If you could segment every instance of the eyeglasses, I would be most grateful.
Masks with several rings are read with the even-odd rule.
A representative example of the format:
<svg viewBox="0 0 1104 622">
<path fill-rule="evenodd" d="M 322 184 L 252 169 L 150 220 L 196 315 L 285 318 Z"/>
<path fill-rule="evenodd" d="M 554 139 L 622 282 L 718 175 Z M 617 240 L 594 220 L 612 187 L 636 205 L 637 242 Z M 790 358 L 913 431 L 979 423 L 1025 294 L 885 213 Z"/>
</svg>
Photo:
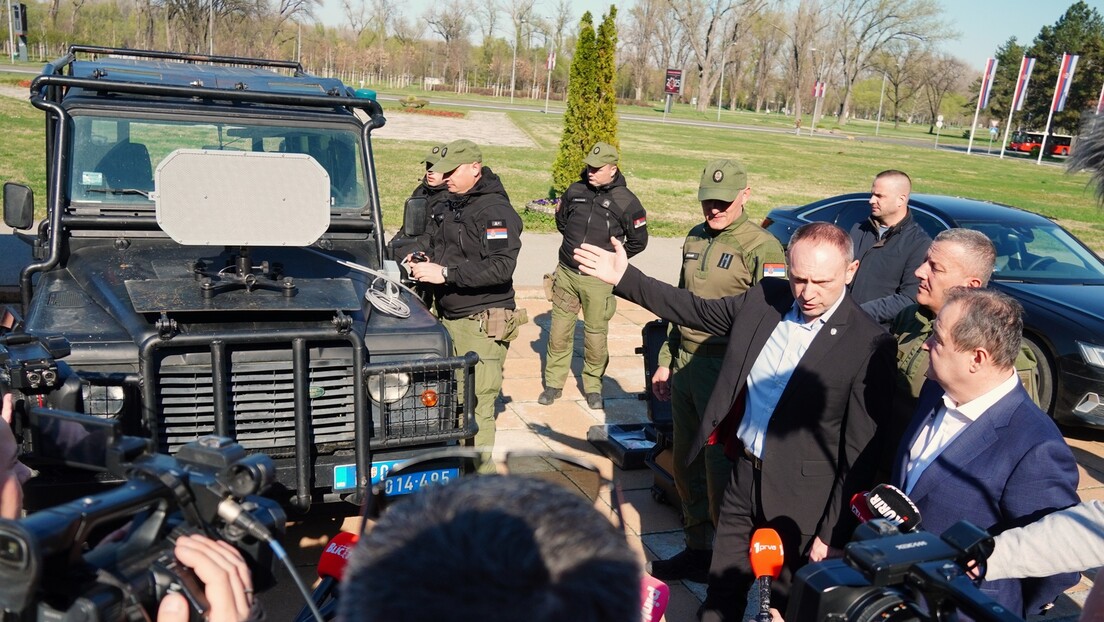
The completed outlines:
<svg viewBox="0 0 1104 622">
<path fill-rule="evenodd" d="M 364 508 L 364 518 L 374 520 L 394 501 L 428 486 L 447 484 L 463 476 L 474 476 L 482 465 L 490 463 L 495 464 L 497 473 L 503 475 L 520 475 L 536 477 L 558 484 L 594 503 L 602 500 L 602 489 L 608 490 L 608 500 L 613 513 L 612 520 L 624 534 L 625 528 L 621 507 L 623 503 L 620 485 L 604 476 L 596 465 L 582 458 L 560 453 L 519 450 L 508 452 L 501 456 L 493 456 L 490 451 L 472 448 L 454 447 L 429 452 L 396 465 L 385 472 L 373 475 L 374 486 Z M 369 521 L 365 519 L 362 523 L 362 531 Z"/>
</svg>

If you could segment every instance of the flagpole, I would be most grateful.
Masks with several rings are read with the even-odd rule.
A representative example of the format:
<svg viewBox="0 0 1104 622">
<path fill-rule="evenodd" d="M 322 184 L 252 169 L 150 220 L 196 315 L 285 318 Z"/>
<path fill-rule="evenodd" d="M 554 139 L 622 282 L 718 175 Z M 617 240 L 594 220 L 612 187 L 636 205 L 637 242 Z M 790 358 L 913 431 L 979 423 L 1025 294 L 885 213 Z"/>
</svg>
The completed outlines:
<svg viewBox="0 0 1104 622">
<path fill-rule="evenodd" d="M 546 62 L 547 74 L 546 95 L 546 99 L 544 111 L 547 115 L 549 108 L 550 86 L 552 69 L 554 68 L 555 56 L 555 52 L 550 52 Z"/>
<path fill-rule="evenodd" d="M 1067 62 L 1068 54 L 1064 52 L 1059 70 L 1055 89 L 1055 93 L 1052 99 L 1052 104 L 1049 111 L 1046 126 L 1041 141 L 1040 151 L 1037 160 L 1037 165 L 1041 165 L 1042 158 L 1045 151 L 1047 139 L 1049 135 L 1054 112 L 1060 96 L 1059 91 L 1062 87 L 1063 81 L 1067 68 Z"/>
<path fill-rule="evenodd" d="M 1020 93 L 1020 87 L 1024 77 L 1024 69 L 1028 58 L 1024 56 L 1021 62 L 1021 66 L 1015 89 L 1014 89 L 1005 131 L 1001 147 L 999 158 L 1003 160 L 1005 153 L 1006 147 L 1008 140 L 1012 118 L 1016 109 Z"/>
<path fill-rule="evenodd" d="M 986 63 L 982 82 L 970 132 L 970 136 L 968 144 L 967 154 L 971 154 L 977 122 L 982 104 L 983 99 L 986 99 L 986 93 L 992 79 L 992 74 L 995 73 L 995 59 L 989 57 Z"/>
</svg>

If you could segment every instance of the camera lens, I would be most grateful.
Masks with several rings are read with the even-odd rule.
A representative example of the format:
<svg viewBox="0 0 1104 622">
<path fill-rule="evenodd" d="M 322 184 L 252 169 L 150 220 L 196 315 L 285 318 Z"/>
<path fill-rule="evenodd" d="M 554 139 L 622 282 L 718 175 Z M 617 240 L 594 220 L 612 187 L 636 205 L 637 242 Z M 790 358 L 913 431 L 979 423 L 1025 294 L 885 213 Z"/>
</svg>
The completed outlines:
<svg viewBox="0 0 1104 622">
<path fill-rule="evenodd" d="M 902 595 L 892 590 L 884 590 L 868 594 L 848 608 L 845 618 L 848 622 L 922 622 L 927 619 L 921 615 L 914 605 L 906 601 Z"/>
</svg>

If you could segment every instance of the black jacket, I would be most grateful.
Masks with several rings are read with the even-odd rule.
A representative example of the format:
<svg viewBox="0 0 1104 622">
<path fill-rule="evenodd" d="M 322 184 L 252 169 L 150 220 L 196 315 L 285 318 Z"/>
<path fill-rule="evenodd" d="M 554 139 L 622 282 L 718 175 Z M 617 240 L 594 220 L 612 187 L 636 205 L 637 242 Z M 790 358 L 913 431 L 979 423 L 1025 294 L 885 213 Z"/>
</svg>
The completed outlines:
<svg viewBox="0 0 1104 622">
<path fill-rule="evenodd" d="M 903 220 L 890 228 L 879 238 L 877 226 L 869 219 L 858 223 L 852 227 L 850 233 L 855 249 L 855 258 L 861 262 L 850 287 L 851 296 L 876 321 L 887 326 L 902 309 L 915 302 L 920 280 L 913 274 L 923 261 L 932 239 L 915 221 L 910 211 Z"/>
<path fill-rule="evenodd" d="M 559 262 L 578 272 L 578 264 L 573 257 L 574 250 L 584 242 L 612 251 L 610 237 L 616 237 L 624 243 L 626 253 L 630 257 L 644 250 L 647 244 L 646 212 L 637 197 L 628 189 L 623 175 L 619 170 L 610 184 L 597 188 L 589 186 L 585 169 L 579 181 L 572 184 L 562 196 L 555 218 L 558 230 L 564 236 L 559 252 Z"/>
<path fill-rule="evenodd" d="M 435 287 L 438 310 L 445 318 L 454 319 L 471 315 L 488 308 L 515 308 L 512 278 L 521 244 L 520 237 L 523 225 L 497 175 L 488 167 L 483 167 L 481 177 L 470 191 L 463 195 L 449 194 L 435 218 L 437 227 L 432 236 L 429 254 L 433 261 L 449 268 L 446 283 Z"/>
</svg>

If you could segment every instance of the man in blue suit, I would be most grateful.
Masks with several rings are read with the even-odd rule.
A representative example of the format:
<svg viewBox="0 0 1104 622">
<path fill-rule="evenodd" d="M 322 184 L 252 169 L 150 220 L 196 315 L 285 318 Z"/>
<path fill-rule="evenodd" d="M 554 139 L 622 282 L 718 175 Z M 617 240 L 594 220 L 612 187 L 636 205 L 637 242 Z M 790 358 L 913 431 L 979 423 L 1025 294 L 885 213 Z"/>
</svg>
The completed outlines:
<svg viewBox="0 0 1104 622">
<path fill-rule="evenodd" d="M 1022 340 L 1022 307 L 1013 299 L 996 291 L 957 287 L 947 290 L 945 302 L 934 323 L 934 331 L 923 347 L 930 353 L 929 380 L 920 392 L 917 411 L 900 444 L 892 480 L 917 504 L 926 530 L 940 534 L 959 520 L 966 520 L 995 534 L 1033 521 L 1045 514 L 1077 503 L 1078 472 L 1074 457 L 1055 425 L 1029 398 L 1013 368 Z M 1038 579 L 984 581 L 981 591 L 1023 618 L 1041 610 L 1079 579 L 1072 572 Z"/>
</svg>

